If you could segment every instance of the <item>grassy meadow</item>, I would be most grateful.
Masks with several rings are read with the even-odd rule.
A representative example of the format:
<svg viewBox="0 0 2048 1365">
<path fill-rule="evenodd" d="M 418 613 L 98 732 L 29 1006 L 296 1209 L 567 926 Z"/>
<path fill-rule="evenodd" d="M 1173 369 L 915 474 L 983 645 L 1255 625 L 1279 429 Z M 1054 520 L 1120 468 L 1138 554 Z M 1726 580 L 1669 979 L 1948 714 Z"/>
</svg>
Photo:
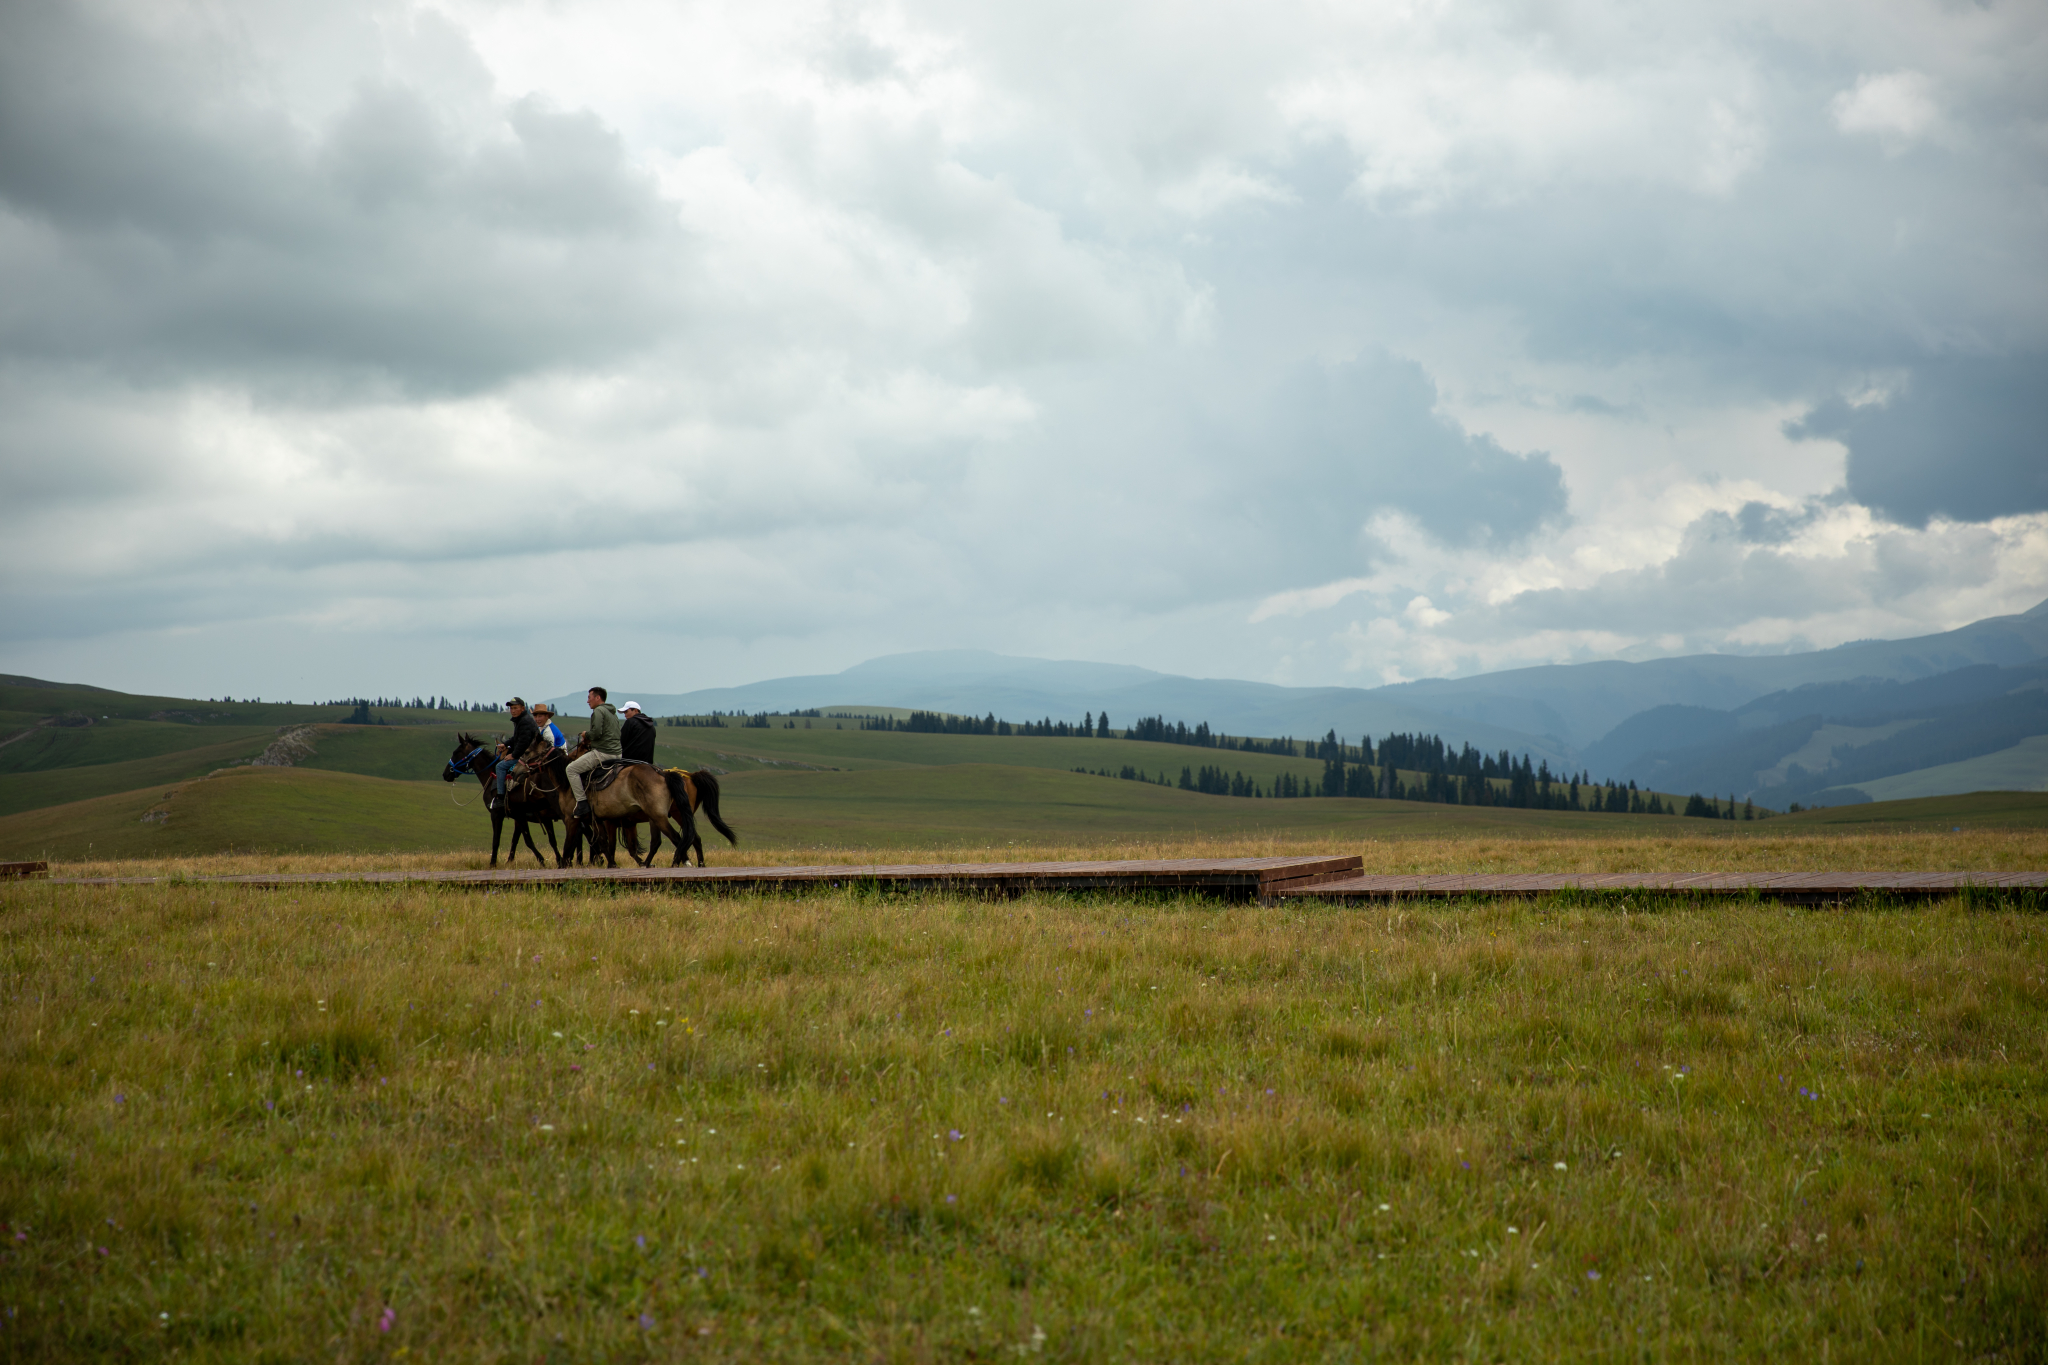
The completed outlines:
<svg viewBox="0 0 2048 1365">
<path fill-rule="evenodd" d="M 2030 900 L 1816 910 L 1633 896 L 1407 907 L 1235 906 L 1158 897 L 708 896 L 592 887 L 509 893 L 335 885 L 274 894 L 192 880 L 232 872 L 483 867 L 490 829 L 474 783 L 437 780 L 460 723 L 321 728 L 296 769 L 245 767 L 276 734 L 277 708 L 232 703 L 170 719 L 129 698 L 126 711 L 0 745 L 0 858 L 53 858 L 57 875 L 165 875 L 155 886 L 0 881 L 0 1359 L 1195 1360 L 1847 1358 L 2029 1360 L 2048 1357 L 2048 961 Z M 1266 780 L 1319 763 L 1110 740 L 884 734 L 815 728 L 661 730 L 662 762 L 718 769 L 740 849 L 711 842 L 714 863 L 966 861 L 1361 853 L 1369 871 L 2019 870 L 2048 866 L 2048 796 L 1991 792 L 1731 822 L 1330 799 L 1240 800 L 1071 772 L 1220 762 Z"/>
<path fill-rule="evenodd" d="M 340 886 L 272 894 L 191 882 L 120 888 L 0 883 L 0 1353 L 10 1359 L 921 1360 L 1729 1359 L 2041 1359 L 2048 1339 L 2048 962 L 2039 915 L 1956 905 L 1819 911 L 1637 899 L 1335 910 L 1106 897 L 713 897 L 603 891 L 495 894 Z"/>
<path fill-rule="evenodd" d="M 1471 807 L 1388 800 L 1231 798 L 1075 772 L 1133 765 L 1175 778 L 1183 764 L 1222 763 L 1268 783 L 1281 772 L 1319 776 L 1320 762 L 1119 740 L 929 735 L 818 729 L 662 728 L 658 758 L 665 764 L 720 771 L 726 816 L 742 835 L 741 850 L 716 849 L 718 860 L 814 860 L 835 849 L 900 858 L 922 853 L 950 859 L 1001 855 L 1015 845 L 1070 847 L 1098 857 L 1133 846 L 1354 846 L 1381 842 L 1579 840 L 1637 848 L 1665 839 L 1701 851 L 1715 842 L 1749 845 L 1763 859 L 1787 835 L 1911 830 L 1952 836 L 2048 827 L 2048 793 L 1994 793 L 1831 809 L 1750 822 Z M 473 857 L 489 852 L 489 823 L 472 781 L 444 784 L 438 777 L 463 725 L 317 726 L 312 755 L 291 769 L 243 767 L 276 736 L 276 728 L 115 718 L 87 728 L 38 730 L 0 749 L 0 859 L 173 861 L 244 853 L 288 856 Z M 1927 846 L 1962 855 L 1954 839 Z"/>
</svg>

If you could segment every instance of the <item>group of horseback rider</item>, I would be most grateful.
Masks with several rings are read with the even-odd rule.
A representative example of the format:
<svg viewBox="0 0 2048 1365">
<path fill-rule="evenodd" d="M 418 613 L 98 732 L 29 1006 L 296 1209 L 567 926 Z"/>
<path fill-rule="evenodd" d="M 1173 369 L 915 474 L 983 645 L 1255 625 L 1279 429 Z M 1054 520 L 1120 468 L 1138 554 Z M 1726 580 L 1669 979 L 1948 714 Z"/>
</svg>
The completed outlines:
<svg viewBox="0 0 2048 1365">
<path fill-rule="evenodd" d="M 656 726 L 635 701 L 626 702 L 622 714 L 609 703 L 607 689 L 593 685 L 585 696 L 591 712 L 589 727 L 578 739 L 588 749 L 566 765 L 566 773 L 576 803 L 575 818 L 586 822 L 592 817 L 584 785 L 591 774 L 608 760 L 653 764 L 656 744 Z M 556 750 L 567 750 L 568 744 L 548 702 L 542 701 L 529 708 L 522 698 L 515 696 L 506 703 L 513 733 L 498 744 L 488 806 L 494 814 L 504 814 L 508 778 L 543 738 Z"/>
</svg>

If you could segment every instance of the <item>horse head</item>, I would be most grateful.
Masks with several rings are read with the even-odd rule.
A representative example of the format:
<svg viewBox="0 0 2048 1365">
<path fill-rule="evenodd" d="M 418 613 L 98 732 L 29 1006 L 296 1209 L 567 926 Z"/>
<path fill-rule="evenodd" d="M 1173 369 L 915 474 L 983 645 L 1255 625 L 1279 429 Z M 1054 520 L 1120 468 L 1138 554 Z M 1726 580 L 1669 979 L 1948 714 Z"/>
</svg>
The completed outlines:
<svg viewBox="0 0 2048 1365">
<path fill-rule="evenodd" d="M 451 782 L 474 771 L 473 766 L 476 753 L 489 751 L 485 742 L 465 732 L 460 734 L 442 775 L 444 781 Z"/>
</svg>

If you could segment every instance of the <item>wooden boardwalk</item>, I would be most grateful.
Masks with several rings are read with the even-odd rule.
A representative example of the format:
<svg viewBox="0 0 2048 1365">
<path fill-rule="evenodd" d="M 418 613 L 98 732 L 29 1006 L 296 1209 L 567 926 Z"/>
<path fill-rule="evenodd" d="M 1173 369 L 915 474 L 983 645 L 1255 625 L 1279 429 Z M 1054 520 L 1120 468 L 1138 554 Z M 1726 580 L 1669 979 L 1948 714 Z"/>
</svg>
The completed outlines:
<svg viewBox="0 0 2048 1365">
<path fill-rule="evenodd" d="M 1743 897 L 1755 894 L 1773 900 L 1800 903 L 1834 903 L 1869 894 L 1908 899 L 1941 898 L 1970 887 L 2006 890 L 2048 889 L 2048 872 L 1882 872 L 1659 874 L 1655 873 L 1605 874 L 1369 875 L 1332 879 L 1310 887 L 1285 889 L 1279 895 L 1335 901 L 1366 901 L 1476 897 L 1529 897 L 1564 891 L 1643 892 L 1697 896 Z"/>
<path fill-rule="evenodd" d="M 1034 891 L 1175 891 L 1235 900 L 1268 900 L 1324 882 L 1360 875 L 1362 857 L 1344 856 L 1129 861 L 887 865 L 739 866 L 709 868 L 525 869 L 235 875 L 182 880 L 268 889 L 281 889 L 326 884 L 440 885 L 489 889 L 607 884 L 725 892 L 786 891 L 823 887 L 866 886 L 895 891 L 930 890 L 986 895 L 1014 895 Z M 52 878 L 55 883 L 75 885 L 158 885 L 172 878 Z"/>
<path fill-rule="evenodd" d="M 1797 903 L 1835 903 L 1870 893 L 1905 899 L 1936 898 L 1968 888 L 2021 891 L 2048 889 L 2048 872 L 1627 873 L 1613 874 L 1366 875 L 1361 856 L 1126 861 L 884 865 L 738 866 L 709 868 L 509 869 L 490 871 L 388 871 L 349 873 L 262 874 L 193 878 L 54 878 L 52 885 L 161 885 L 184 880 L 276 890 L 327 884 L 432 885 L 482 889 L 592 885 L 642 886 L 708 892 L 779 892 L 857 886 L 900 892 L 923 890 L 1003 897 L 1035 891 L 1168 891 L 1241 901 L 1292 898 L 1334 903 L 1410 899 L 1440 900 L 1473 897 L 1529 897 L 1565 891 L 1633 892 L 1704 897 L 1759 897 Z"/>
</svg>

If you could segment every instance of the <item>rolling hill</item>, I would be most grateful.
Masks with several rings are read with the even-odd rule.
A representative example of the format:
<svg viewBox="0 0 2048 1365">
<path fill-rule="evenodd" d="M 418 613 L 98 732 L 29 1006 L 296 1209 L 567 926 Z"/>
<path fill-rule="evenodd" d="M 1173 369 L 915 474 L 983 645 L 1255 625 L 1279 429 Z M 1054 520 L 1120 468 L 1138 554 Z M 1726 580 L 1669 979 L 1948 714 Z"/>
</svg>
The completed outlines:
<svg viewBox="0 0 2048 1365">
<path fill-rule="evenodd" d="M 1979 621 L 1952 631 L 1899 641 L 1861 641 L 1826 650 L 1776 655 L 1702 655 L 1637 662 L 1601 662 L 1509 670 L 1467 678 L 1426 680 L 1377 688 L 1303 687 L 1175 676 L 1123 665 L 1022 658 L 966 649 L 883 656 L 834 674 L 779 678 L 739 687 L 683 691 L 615 691 L 665 715 L 894 706 L 1020 721 L 1045 717 L 1074 721 L 1106 711 L 1118 728 L 1150 714 L 1239 735 L 1320 736 L 1332 729 L 1348 740 L 1391 733 L 1432 733 L 1488 751 L 1527 752 L 1562 768 L 1618 773 L 1639 755 L 1706 743 L 1718 733 L 1703 712 L 1736 713 L 1728 733 L 1797 719 L 1787 704 L 1831 715 L 1837 699 L 1819 694 L 1797 701 L 1808 688 L 1899 689 L 1896 696 L 1867 698 L 1859 704 L 1895 711 L 1929 703 L 1936 693 L 1959 705 L 1972 687 L 1998 687 L 1998 671 L 2048 663 L 2048 601 L 2024 613 Z M 581 694 L 554 699 L 569 713 L 583 710 Z M 1769 696 L 1779 708 L 1768 715 L 1751 705 Z M 1926 683 L 1926 698 L 1908 695 Z"/>
<path fill-rule="evenodd" d="M 2048 664 L 2010 666 L 1978 665 L 1910 682 L 1875 680 L 1811 685 L 1765 696 L 1728 711 L 1688 706 L 1660 707 L 1631 718 L 1587 752 L 1595 770 L 1663 788 L 1731 792 L 1782 807 L 1793 802 L 1835 804 L 1987 789 L 2048 790 L 2048 769 L 2041 740 L 2048 737 Z"/>
</svg>

